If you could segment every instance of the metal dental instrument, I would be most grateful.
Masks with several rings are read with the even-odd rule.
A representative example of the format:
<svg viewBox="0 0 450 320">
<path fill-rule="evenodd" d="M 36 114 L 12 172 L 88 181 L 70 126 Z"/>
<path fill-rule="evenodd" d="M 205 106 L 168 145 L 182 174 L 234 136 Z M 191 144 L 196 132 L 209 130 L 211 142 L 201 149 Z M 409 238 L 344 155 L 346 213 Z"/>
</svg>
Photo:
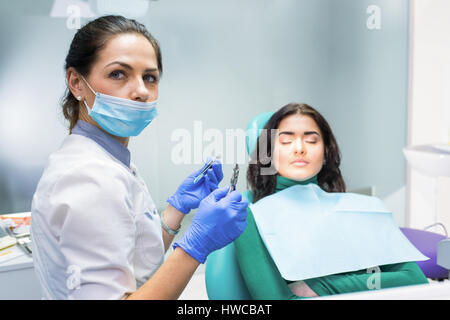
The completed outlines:
<svg viewBox="0 0 450 320">
<path fill-rule="evenodd" d="M 239 168 L 238 164 L 236 164 L 233 170 L 233 173 L 230 181 L 230 185 L 229 189 L 227 193 L 227 196 L 232 190 L 233 192 L 236 188 L 236 185 L 238 180 L 239 172 Z"/>
<path fill-rule="evenodd" d="M 205 167 L 194 180 L 194 184 L 198 182 L 205 174 L 208 169 L 211 168 L 211 167 L 213 163 L 216 159 L 212 158 L 214 159 L 211 159 Z"/>
</svg>

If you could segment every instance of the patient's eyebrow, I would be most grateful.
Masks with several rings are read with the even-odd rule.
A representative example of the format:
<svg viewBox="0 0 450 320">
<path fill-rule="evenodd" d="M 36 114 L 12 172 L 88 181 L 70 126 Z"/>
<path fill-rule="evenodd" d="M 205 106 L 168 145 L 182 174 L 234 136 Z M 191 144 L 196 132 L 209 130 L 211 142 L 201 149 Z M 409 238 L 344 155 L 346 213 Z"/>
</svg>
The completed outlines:
<svg viewBox="0 0 450 320">
<path fill-rule="evenodd" d="M 305 130 L 304 135 L 313 135 L 314 134 L 320 136 L 320 134 L 318 132 L 314 131 L 306 131 Z"/>
<path fill-rule="evenodd" d="M 290 135 L 294 135 L 294 132 L 288 131 L 282 131 L 284 132 L 280 132 L 279 135 L 280 136 L 283 134 Z"/>
<path fill-rule="evenodd" d="M 306 137 L 306 135 L 312 135 L 314 134 L 320 136 L 320 134 L 318 132 L 314 131 L 306 131 L 303 133 Z M 279 133 L 279 136 L 283 135 L 281 134 L 291 135 L 295 135 L 295 133 L 291 131 L 283 131 Z"/>
</svg>

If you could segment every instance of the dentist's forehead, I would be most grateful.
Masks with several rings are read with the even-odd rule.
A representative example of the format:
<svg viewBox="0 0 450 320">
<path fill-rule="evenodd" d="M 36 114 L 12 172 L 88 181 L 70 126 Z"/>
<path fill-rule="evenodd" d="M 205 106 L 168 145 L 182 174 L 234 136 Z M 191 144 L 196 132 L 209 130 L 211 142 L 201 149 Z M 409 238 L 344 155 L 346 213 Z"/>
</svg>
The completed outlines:
<svg viewBox="0 0 450 320">
<path fill-rule="evenodd" d="M 134 33 L 124 33 L 115 36 L 108 40 L 104 48 L 99 52 L 98 59 L 103 65 L 104 67 L 111 64 L 115 61 L 119 61 L 131 66 L 133 66 L 145 69 L 157 69 L 157 60 L 155 51 L 151 43 L 144 36 Z"/>
</svg>

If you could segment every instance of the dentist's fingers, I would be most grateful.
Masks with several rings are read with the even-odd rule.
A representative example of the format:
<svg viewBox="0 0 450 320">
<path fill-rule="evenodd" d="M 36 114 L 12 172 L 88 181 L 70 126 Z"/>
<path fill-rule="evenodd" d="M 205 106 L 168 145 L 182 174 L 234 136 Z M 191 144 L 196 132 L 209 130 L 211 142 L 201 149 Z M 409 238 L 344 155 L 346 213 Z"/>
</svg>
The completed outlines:
<svg viewBox="0 0 450 320">
<path fill-rule="evenodd" d="M 212 170 L 213 170 L 219 184 L 221 180 L 222 182 L 223 176 L 223 172 L 222 165 L 220 161 L 216 159 L 213 164 L 212 166 Z"/>
<path fill-rule="evenodd" d="M 224 200 L 225 200 L 231 203 L 238 203 L 242 200 L 242 196 L 240 192 L 236 191 L 231 191 L 228 195 Z M 229 187 L 228 185 L 227 190 L 228 192 Z"/>
<path fill-rule="evenodd" d="M 229 186 L 224 186 L 226 187 L 219 188 L 215 190 L 210 194 L 213 195 L 216 201 L 216 202 L 222 200 L 226 195 L 228 191 Z"/>
<path fill-rule="evenodd" d="M 215 185 L 215 187 L 214 189 L 218 186 L 219 182 L 217 179 L 217 178 L 212 168 L 210 168 L 209 170 L 208 168 L 206 175 L 204 175 L 208 177 L 210 182 L 214 185 Z"/>
</svg>

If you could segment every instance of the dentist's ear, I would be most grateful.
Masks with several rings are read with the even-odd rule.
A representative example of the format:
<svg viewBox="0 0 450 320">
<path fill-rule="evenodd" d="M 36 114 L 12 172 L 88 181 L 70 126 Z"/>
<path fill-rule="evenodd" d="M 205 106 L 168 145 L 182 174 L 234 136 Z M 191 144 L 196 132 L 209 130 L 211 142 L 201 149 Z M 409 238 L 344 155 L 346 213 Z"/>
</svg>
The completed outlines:
<svg viewBox="0 0 450 320">
<path fill-rule="evenodd" d="M 67 70 L 66 75 L 67 86 L 72 94 L 77 100 L 82 101 L 78 99 L 78 97 L 82 97 L 83 91 L 83 87 L 82 80 L 78 72 L 72 67 L 71 67 Z"/>
</svg>

